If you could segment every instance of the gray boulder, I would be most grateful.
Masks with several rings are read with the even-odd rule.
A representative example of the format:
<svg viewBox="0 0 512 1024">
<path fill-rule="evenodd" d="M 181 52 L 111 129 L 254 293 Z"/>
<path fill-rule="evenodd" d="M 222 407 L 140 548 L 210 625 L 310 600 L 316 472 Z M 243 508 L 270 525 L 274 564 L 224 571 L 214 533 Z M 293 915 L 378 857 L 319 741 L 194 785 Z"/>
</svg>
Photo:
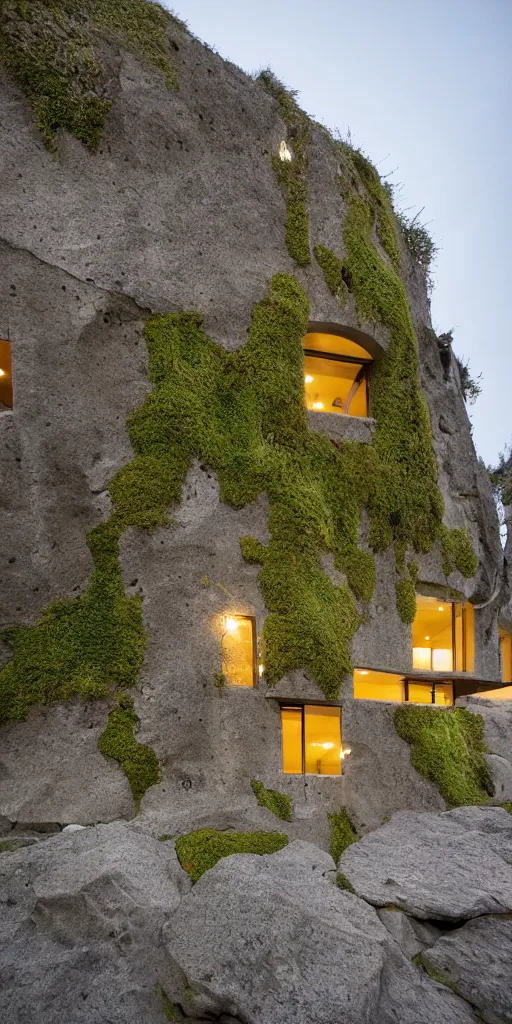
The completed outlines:
<svg viewBox="0 0 512 1024">
<path fill-rule="evenodd" d="M 377 911 L 379 918 L 407 958 L 411 959 L 428 947 L 433 945 L 442 933 L 440 929 L 429 923 L 424 923 L 417 921 L 395 907 L 386 907 Z"/>
<path fill-rule="evenodd" d="M 440 813 L 398 812 L 389 822 L 351 846 L 341 855 L 339 867 L 359 896 L 378 907 L 394 904 L 417 918 L 440 920 L 463 920 L 486 914 L 512 912 L 512 817 L 502 808 L 467 807 Z"/>
<path fill-rule="evenodd" d="M 494 803 L 502 803 L 512 801 L 512 763 L 506 758 L 496 754 L 486 754 L 485 758 L 491 770 L 494 784 Z"/>
<path fill-rule="evenodd" d="M 333 863 L 328 855 L 299 840 L 271 856 L 237 855 L 224 859 L 204 875 L 183 900 L 164 929 L 166 948 L 175 974 L 172 997 L 181 1004 L 185 1014 L 203 1019 L 241 1019 L 246 1024 L 442 1024 L 475 1024 L 476 1019 L 467 1004 L 407 961 L 370 905 L 333 885 Z"/>
<path fill-rule="evenodd" d="M 423 962 L 439 976 L 444 976 L 449 984 L 454 986 L 457 992 L 481 1011 L 484 1019 L 489 1024 L 512 1024 L 512 920 L 493 916 L 480 918 L 469 922 L 462 927 L 441 938 L 432 948 L 422 954 Z"/>
<path fill-rule="evenodd" d="M 170 912 L 179 904 L 181 892 L 188 888 L 188 878 L 179 866 L 172 844 L 159 843 L 123 824 L 115 823 L 57 836 L 17 852 L 0 856 L 0 988 L 2 992 L 2 1020 L 7 1024 L 28 1024 L 36 1018 L 42 1024 L 164 1024 L 165 1018 L 159 984 L 166 990 L 168 981 L 160 934 Z"/>
</svg>

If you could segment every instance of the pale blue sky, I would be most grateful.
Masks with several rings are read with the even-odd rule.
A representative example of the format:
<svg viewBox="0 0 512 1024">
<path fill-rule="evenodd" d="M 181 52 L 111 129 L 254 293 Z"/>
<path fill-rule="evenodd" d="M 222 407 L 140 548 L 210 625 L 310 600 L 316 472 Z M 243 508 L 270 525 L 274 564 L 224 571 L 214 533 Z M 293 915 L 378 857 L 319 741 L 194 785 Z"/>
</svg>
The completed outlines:
<svg viewBox="0 0 512 1024">
<path fill-rule="evenodd" d="M 299 102 L 314 118 L 344 134 L 349 127 L 354 145 L 360 146 L 390 179 L 403 184 L 399 205 L 414 212 L 425 206 L 422 216 L 439 247 L 432 304 L 434 327 L 440 332 L 455 327 L 454 350 L 468 359 L 474 376 L 482 371 L 482 394 L 470 411 L 477 450 L 489 464 L 512 437 L 512 350 L 508 304 L 512 297 L 511 130 L 512 0 L 224 0 L 175 0 L 174 9 L 189 25 L 190 30 L 249 73 L 268 65 L 291 88 L 299 90 Z"/>
</svg>

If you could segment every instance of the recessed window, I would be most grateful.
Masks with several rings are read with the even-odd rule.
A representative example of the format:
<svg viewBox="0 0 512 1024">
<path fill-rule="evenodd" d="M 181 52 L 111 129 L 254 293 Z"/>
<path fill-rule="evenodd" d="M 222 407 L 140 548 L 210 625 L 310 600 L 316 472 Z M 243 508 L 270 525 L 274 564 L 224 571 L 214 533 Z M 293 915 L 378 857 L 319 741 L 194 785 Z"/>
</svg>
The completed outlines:
<svg viewBox="0 0 512 1024">
<path fill-rule="evenodd" d="M 363 417 L 368 417 L 369 397 L 369 373 L 372 360 L 368 352 L 358 344 L 345 338 L 330 334 L 308 333 L 304 340 L 305 399 L 307 410 Z"/>
<path fill-rule="evenodd" d="M 227 685 L 246 687 L 251 687 L 255 685 L 257 680 L 257 662 L 256 627 L 255 620 L 252 616 L 229 615 L 224 618 L 223 624 L 222 647 L 223 656 L 222 671 Z"/>
<path fill-rule="evenodd" d="M 413 659 L 413 669 L 430 672 L 474 671 L 474 607 L 469 603 L 443 601 L 436 598 L 417 595 L 417 612 L 412 628 Z"/>
<path fill-rule="evenodd" d="M 0 339 L 0 407 L 12 408 L 13 404 L 12 377 L 11 343 Z"/>
<path fill-rule="evenodd" d="M 501 676 L 502 682 L 507 683 L 512 682 L 512 635 L 500 627 L 498 631 L 499 635 L 500 658 Z"/>
<path fill-rule="evenodd" d="M 377 700 L 392 702 L 432 703 L 440 705 L 454 705 L 453 684 L 450 682 L 415 680 L 396 674 L 359 668 L 354 670 L 353 682 L 354 688 L 354 695 L 355 699 Z"/>
<path fill-rule="evenodd" d="M 322 705 L 289 705 L 281 707 L 282 741 L 282 753 L 283 773 L 291 774 L 340 775 L 343 758 L 351 752 L 342 748 L 341 729 L 341 708 Z"/>
</svg>

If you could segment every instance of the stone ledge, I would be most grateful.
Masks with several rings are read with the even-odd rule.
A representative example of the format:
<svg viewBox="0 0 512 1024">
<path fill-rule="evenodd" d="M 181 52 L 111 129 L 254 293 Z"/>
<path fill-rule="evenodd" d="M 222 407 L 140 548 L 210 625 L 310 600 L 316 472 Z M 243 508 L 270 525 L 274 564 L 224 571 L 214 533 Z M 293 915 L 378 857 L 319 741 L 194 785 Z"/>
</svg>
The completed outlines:
<svg viewBox="0 0 512 1024">
<path fill-rule="evenodd" d="M 374 429 L 377 421 L 369 417 L 358 417 L 333 413 L 314 411 L 307 411 L 309 428 L 324 434 L 333 440 L 346 441 L 371 442 Z"/>
</svg>

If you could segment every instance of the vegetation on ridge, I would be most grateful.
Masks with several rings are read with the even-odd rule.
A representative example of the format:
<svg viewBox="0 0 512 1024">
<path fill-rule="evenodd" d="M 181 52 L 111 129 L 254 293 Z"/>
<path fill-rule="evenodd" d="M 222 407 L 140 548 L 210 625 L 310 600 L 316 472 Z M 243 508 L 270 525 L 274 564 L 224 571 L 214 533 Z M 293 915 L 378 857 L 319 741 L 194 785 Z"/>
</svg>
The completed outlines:
<svg viewBox="0 0 512 1024">
<path fill-rule="evenodd" d="M 173 61 L 173 46 L 169 36 L 169 27 L 180 22 L 156 3 L 150 3 L 145 0 L 3 0 L 0 13 L 0 60 L 13 76 L 25 94 L 33 110 L 45 144 L 51 151 L 56 152 L 56 132 L 63 128 L 93 150 L 97 149 L 112 103 L 106 92 L 106 81 L 96 45 L 101 35 L 113 40 L 147 61 L 164 74 L 168 88 L 177 91 L 179 84 Z"/>
<path fill-rule="evenodd" d="M 359 839 L 356 831 L 349 818 L 345 808 L 343 808 L 338 812 L 334 812 L 327 814 L 331 828 L 330 853 L 337 866 L 341 854 L 351 845 Z"/>
<path fill-rule="evenodd" d="M 98 748 L 103 755 L 117 761 L 128 779 L 137 809 L 147 789 L 160 781 L 161 773 L 157 758 L 152 748 L 137 742 L 134 736 L 134 729 L 139 725 L 139 720 L 135 712 L 133 699 L 126 694 L 118 693 L 115 698 L 115 704 L 108 717 L 108 723 L 98 742 Z"/>
<path fill-rule="evenodd" d="M 202 829 L 183 836 L 176 840 L 175 845 L 176 852 L 181 865 L 190 875 L 193 882 L 197 882 L 204 872 L 212 868 L 222 858 L 233 854 L 246 853 L 263 855 L 277 852 L 288 844 L 288 837 L 284 834 L 276 832 L 263 832 L 233 833 L 220 831 L 213 829 Z"/>
<path fill-rule="evenodd" d="M 274 815 L 282 820 L 289 821 L 293 820 L 293 806 L 291 798 L 277 790 L 267 789 L 259 780 L 251 780 L 251 787 L 259 805 L 265 807 L 271 811 Z"/>
</svg>

